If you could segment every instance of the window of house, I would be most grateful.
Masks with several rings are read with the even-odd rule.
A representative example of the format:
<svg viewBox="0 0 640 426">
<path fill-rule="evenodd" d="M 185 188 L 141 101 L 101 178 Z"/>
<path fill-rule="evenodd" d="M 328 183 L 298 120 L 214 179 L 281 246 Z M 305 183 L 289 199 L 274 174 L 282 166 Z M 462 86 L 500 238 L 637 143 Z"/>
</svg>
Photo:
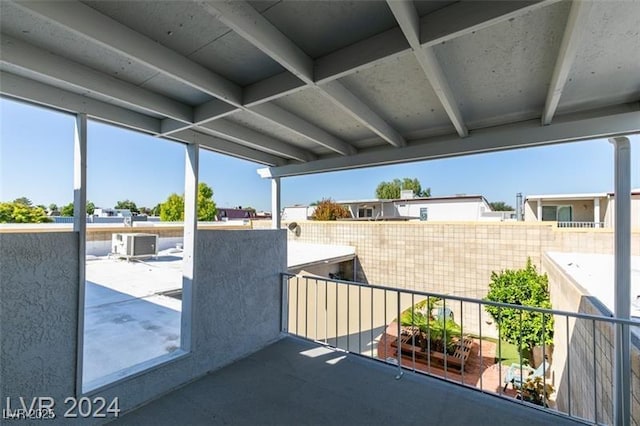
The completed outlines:
<svg viewBox="0 0 640 426">
<path fill-rule="evenodd" d="M 573 220 L 573 210 L 572 206 L 568 205 L 558 205 L 554 206 L 542 206 L 542 221 L 550 221 L 567 222 Z"/>
<path fill-rule="evenodd" d="M 358 211 L 358 217 L 361 218 L 366 218 L 373 217 L 373 208 L 359 208 Z"/>
</svg>

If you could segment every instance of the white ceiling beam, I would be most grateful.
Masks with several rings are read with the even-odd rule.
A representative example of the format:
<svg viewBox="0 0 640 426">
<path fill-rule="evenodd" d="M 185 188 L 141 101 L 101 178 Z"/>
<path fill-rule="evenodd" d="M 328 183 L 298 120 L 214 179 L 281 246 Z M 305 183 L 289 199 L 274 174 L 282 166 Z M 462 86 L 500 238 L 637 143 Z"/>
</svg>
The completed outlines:
<svg viewBox="0 0 640 426">
<path fill-rule="evenodd" d="M 14 67 L 32 72 L 51 80 L 110 98 L 134 107 L 138 107 L 155 114 L 163 115 L 182 122 L 193 122 L 193 111 L 191 107 L 142 88 L 115 78 L 41 49 L 3 34 L 1 39 L 0 60 L 3 66 Z"/>
<path fill-rule="evenodd" d="M 198 125 L 224 117 L 238 111 L 238 109 L 231 105 L 217 99 L 214 99 L 194 108 L 194 123 L 189 125 L 167 118 L 162 120 L 161 127 L 160 137 L 168 136 L 179 131 L 194 127 Z"/>
<path fill-rule="evenodd" d="M 40 16 L 68 30 L 90 39 L 109 49 L 131 57 L 160 72 L 215 97 L 222 99 L 236 106 L 241 105 L 242 90 L 238 85 L 188 59 L 174 51 L 106 16 L 86 5 L 76 1 L 52 2 L 18 2 L 14 4 L 18 7 Z"/>
<path fill-rule="evenodd" d="M 557 2 L 560 0 L 543 0 L 539 1 L 512 1 L 488 2 L 484 1 L 460 2 L 431 13 L 420 18 L 420 44 L 424 47 L 430 47 L 517 17 L 537 9 Z M 399 26 L 386 31 L 337 50 L 316 59 L 314 63 L 314 76 L 315 84 L 320 85 L 347 76 L 389 60 L 399 57 L 412 51 Z M 285 96 L 309 86 L 288 73 L 284 73 L 255 83 L 245 88 L 245 105 L 252 106 Z M 278 81 L 270 81 L 277 77 Z"/>
<path fill-rule="evenodd" d="M 387 0 L 387 3 L 406 38 L 410 45 L 417 60 L 424 72 L 435 93 L 461 138 L 468 136 L 468 130 L 465 124 L 452 91 L 437 59 L 431 47 L 422 47 L 420 41 L 420 26 L 419 17 L 412 0 Z"/>
<path fill-rule="evenodd" d="M 400 28 L 396 27 L 386 31 L 337 50 L 324 56 L 317 58 L 315 62 L 315 84 L 320 84 L 347 76 L 359 71 L 373 66 L 381 62 L 396 58 L 411 51 L 410 47 Z"/>
<path fill-rule="evenodd" d="M 423 47 L 430 47 L 495 25 L 558 2 L 562 0 L 508 1 L 461 1 L 420 17 L 420 42 Z"/>
<path fill-rule="evenodd" d="M 13 98 L 74 114 L 79 113 L 85 113 L 91 118 L 150 134 L 157 134 L 160 130 L 160 120 L 114 105 L 77 94 L 26 78 L 6 72 L 0 70 L 0 94 Z"/>
<path fill-rule="evenodd" d="M 312 161 L 318 157 L 309 151 L 302 149 L 235 123 L 224 119 L 214 121 L 205 123 L 198 127 L 204 132 L 248 146 L 254 149 L 285 157 L 303 162 Z"/>
<path fill-rule="evenodd" d="M 160 120 L 107 103 L 70 92 L 45 84 L 6 72 L 0 70 L 0 94 L 7 97 L 74 114 L 79 113 L 86 113 L 90 118 L 118 126 L 145 133 L 156 134 L 160 132 Z M 171 135 L 169 139 L 189 143 L 194 143 L 196 137 L 199 142 L 208 149 L 223 154 L 269 166 L 281 166 L 288 163 L 285 159 L 240 145 L 239 144 L 190 130 L 183 130 Z"/>
<path fill-rule="evenodd" d="M 250 5 L 243 1 L 231 1 L 225 0 L 201 2 L 205 9 L 263 52 L 279 63 L 308 85 L 315 86 L 313 71 L 313 60 Z M 381 117 L 338 82 L 332 82 L 318 87 L 328 98 L 341 107 L 351 115 L 385 140 L 395 146 L 402 146 L 405 142 L 401 135 L 385 122 Z"/>
<path fill-rule="evenodd" d="M 609 115 L 599 115 L 593 112 L 587 112 L 564 117 L 547 126 L 541 126 L 538 119 L 475 131 L 466 138 L 450 137 L 442 137 L 416 141 L 404 148 L 379 150 L 359 153 L 353 156 L 322 159 L 307 164 L 294 164 L 268 169 L 262 169 L 257 172 L 264 178 L 284 177 L 385 165 L 404 163 L 490 152 L 519 148 L 546 145 L 565 142 L 585 140 L 640 133 L 640 105 L 636 103 L 626 108 L 624 112 L 617 111 Z"/>
<path fill-rule="evenodd" d="M 235 32 L 272 58 L 297 77 L 308 84 L 313 83 L 313 60 L 296 45 L 292 42 L 248 3 L 241 1 L 218 0 L 199 2 L 205 10 L 229 27 Z"/>
<path fill-rule="evenodd" d="M 186 122 L 182 127 L 170 119 L 163 123 L 162 135 L 166 136 L 174 132 L 217 119 L 238 110 L 246 110 L 242 104 L 242 88 L 234 83 L 203 67 L 189 59 L 163 46 L 89 7 L 79 2 L 56 2 L 55 4 L 44 2 L 15 3 L 19 7 L 36 14 L 52 22 L 115 51 L 129 56 L 162 73 L 187 85 L 224 101 L 234 107 L 226 107 L 214 101 L 210 101 L 195 108 L 193 115 L 189 120 L 180 120 L 174 115 L 168 116 L 174 120 Z M 287 128 L 285 124 L 270 120 L 283 127 Z M 227 7 L 241 7 L 242 5 L 231 4 Z M 312 62 L 308 71 L 312 75 Z M 304 136 L 312 140 L 309 134 Z M 289 130 L 298 133 L 294 128 Z M 252 11 L 252 7 L 245 5 Z M 296 62 L 295 66 L 302 66 Z"/>
<path fill-rule="evenodd" d="M 462 1 L 430 13 L 420 18 L 420 44 L 424 47 L 431 47 L 491 26 L 555 3 L 560 0 L 544 0 L 540 1 Z M 315 84 L 320 84 L 346 76 L 368 68 L 382 62 L 411 52 L 411 48 L 408 44 L 400 28 L 396 27 L 379 34 L 340 49 L 316 59 L 315 64 Z"/>
<path fill-rule="evenodd" d="M 570 72 L 578 47 L 587 27 L 586 23 L 588 19 L 592 6 L 592 2 L 573 0 L 565 29 L 565 30 L 550 82 L 542 117 L 542 124 L 547 125 L 551 123 L 556 111 Z"/>
<path fill-rule="evenodd" d="M 291 73 L 286 71 L 264 79 L 245 87 L 243 100 L 244 106 L 249 108 L 253 106 L 273 100 L 291 94 L 308 87 L 308 85 Z"/>
<path fill-rule="evenodd" d="M 279 157 L 275 156 L 243 146 L 233 142 L 188 129 L 172 134 L 169 138 L 183 142 L 190 143 L 198 143 L 202 147 L 215 152 L 258 163 L 273 166 L 282 165 L 286 164 L 286 160 Z"/>
<path fill-rule="evenodd" d="M 338 81 L 332 81 L 319 86 L 327 97 L 342 108 L 353 117 L 390 144 L 396 147 L 400 147 L 406 145 L 404 138 L 394 129 Z"/>
<path fill-rule="evenodd" d="M 350 155 L 354 154 L 358 151 L 351 145 L 330 134 L 317 126 L 313 125 L 294 114 L 272 103 L 258 105 L 249 109 L 250 112 L 255 113 L 260 117 L 265 118 L 275 123 L 281 124 L 295 132 L 299 135 L 311 141 L 342 155 Z"/>
</svg>

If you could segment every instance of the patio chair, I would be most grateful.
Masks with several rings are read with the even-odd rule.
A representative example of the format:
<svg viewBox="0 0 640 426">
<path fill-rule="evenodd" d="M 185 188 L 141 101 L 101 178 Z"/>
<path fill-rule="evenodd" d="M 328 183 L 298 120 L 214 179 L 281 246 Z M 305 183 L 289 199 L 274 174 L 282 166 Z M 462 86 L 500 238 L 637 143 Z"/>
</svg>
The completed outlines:
<svg viewBox="0 0 640 426">
<path fill-rule="evenodd" d="M 514 390 L 520 389 L 525 381 L 529 378 L 542 377 L 549 368 L 547 363 L 545 360 L 536 370 L 527 365 L 523 365 L 512 363 L 504 378 L 504 390 L 505 392 L 510 382 Z"/>
</svg>

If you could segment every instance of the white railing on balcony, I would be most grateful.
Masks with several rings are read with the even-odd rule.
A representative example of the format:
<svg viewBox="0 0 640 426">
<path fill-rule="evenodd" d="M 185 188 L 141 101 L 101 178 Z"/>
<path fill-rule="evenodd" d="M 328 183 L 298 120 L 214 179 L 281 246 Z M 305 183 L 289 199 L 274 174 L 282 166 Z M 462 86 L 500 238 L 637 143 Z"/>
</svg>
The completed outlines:
<svg viewBox="0 0 640 426">
<path fill-rule="evenodd" d="M 560 221 L 556 223 L 559 228 L 604 228 L 604 222 L 600 222 L 578 221 Z"/>
<path fill-rule="evenodd" d="M 284 332 L 352 353 L 398 366 L 398 379 L 405 370 L 439 377 L 478 391 L 495 394 L 514 401 L 592 423 L 613 424 L 615 394 L 614 343 L 615 327 L 629 327 L 632 332 L 632 356 L 640 356 L 638 340 L 640 322 L 593 315 L 506 304 L 470 298 L 379 286 L 341 280 L 283 274 L 283 296 L 282 328 Z M 640 405 L 635 402 L 640 398 L 639 368 L 636 364 L 629 373 L 632 377 L 630 401 L 634 402 L 623 410 L 628 425 L 640 418 Z M 516 318 L 518 334 L 514 353 L 513 336 L 508 344 L 502 318 Z M 523 349 L 527 339 L 539 354 L 536 365 L 528 366 Z M 487 307 L 493 307 L 497 317 L 487 314 Z M 538 385 L 538 393 L 531 389 Z"/>
</svg>

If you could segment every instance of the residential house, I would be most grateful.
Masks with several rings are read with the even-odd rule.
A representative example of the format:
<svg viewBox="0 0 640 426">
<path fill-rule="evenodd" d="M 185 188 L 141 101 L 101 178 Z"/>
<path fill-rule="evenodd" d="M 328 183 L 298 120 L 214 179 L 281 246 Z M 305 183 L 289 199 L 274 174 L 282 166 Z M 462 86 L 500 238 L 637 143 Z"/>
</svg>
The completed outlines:
<svg viewBox="0 0 640 426">
<path fill-rule="evenodd" d="M 436 197 L 413 197 L 409 194 L 403 193 L 404 197 L 397 199 L 371 199 L 336 201 L 347 209 L 353 219 L 384 220 L 397 219 L 431 221 L 501 221 L 514 219 L 514 212 L 493 212 L 486 199 L 480 195 L 460 195 Z M 284 208 L 283 220 L 306 220 L 312 216 L 315 206 L 293 206 Z"/>
<path fill-rule="evenodd" d="M 557 221 L 560 227 L 613 227 L 614 222 L 615 198 L 612 192 L 596 193 L 557 194 L 537 195 L 530 195 L 525 198 L 524 221 Z M 631 222 L 632 228 L 640 228 L 640 189 L 634 189 L 631 194 Z"/>
</svg>

